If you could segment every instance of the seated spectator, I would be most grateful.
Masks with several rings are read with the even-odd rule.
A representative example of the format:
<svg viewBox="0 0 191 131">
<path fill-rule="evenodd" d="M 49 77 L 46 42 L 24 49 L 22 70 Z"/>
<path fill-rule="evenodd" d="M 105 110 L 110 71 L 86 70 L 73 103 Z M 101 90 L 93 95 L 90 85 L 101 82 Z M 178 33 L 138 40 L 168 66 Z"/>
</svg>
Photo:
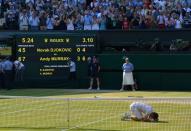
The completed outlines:
<svg viewBox="0 0 191 131">
<path fill-rule="evenodd" d="M 86 0 L 79 0 L 78 3 L 79 8 L 81 9 L 85 9 L 86 5 Z"/>
<path fill-rule="evenodd" d="M 117 25 L 117 29 L 122 29 L 123 19 L 124 21 L 124 16 L 121 14 L 119 14 L 118 19 Z"/>
<path fill-rule="evenodd" d="M 182 20 L 180 16 L 178 14 L 175 18 L 175 29 L 182 29 Z"/>
<path fill-rule="evenodd" d="M 96 16 L 97 15 L 94 15 L 92 21 L 93 19 L 92 24 L 92 30 L 99 30 L 99 25 L 100 21 L 99 20 Z"/>
<path fill-rule="evenodd" d="M 7 29 L 14 30 L 16 30 L 18 25 L 17 21 L 17 17 L 15 13 L 11 11 L 9 11 L 7 15 L 6 13 L 6 25 Z"/>
<path fill-rule="evenodd" d="M 19 26 L 19 30 L 23 30 L 27 31 L 29 28 L 36 31 L 41 30 L 46 30 L 47 24 L 48 14 L 52 16 L 51 21 L 53 21 L 53 29 L 50 24 L 48 29 L 62 30 L 66 30 L 68 26 L 68 30 L 82 30 L 82 25 L 84 30 L 92 30 L 118 29 L 122 29 L 124 18 L 126 15 L 130 23 L 130 28 L 135 29 L 144 29 L 148 28 L 150 29 L 157 28 L 156 25 L 157 25 L 159 29 L 173 29 L 176 25 L 176 28 L 180 28 L 179 19 L 183 25 L 181 28 L 190 28 L 187 25 L 189 17 L 185 15 L 191 13 L 191 4 L 190 0 L 152 0 L 154 1 L 148 0 L 94 0 L 90 1 L 82 0 L 76 1 L 78 0 L 28 0 L 20 1 L 0 0 L 1 14 L 6 20 L 6 29 L 10 29 L 15 30 Z M 174 15 L 179 15 L 180 19 L 176 17 L 176 23 Z M 81 16 L 78 16 L 80 12 Z M 93 16 L 97 16 L 93 19 Z"/>
<path fill-rule="evenodd" d="M 90 4 L 90 6 L 92 9 L 98 6 L 99 4 L 100 3 L 96 0 L 93 0 Z"/>
<path fill-rule="evenodd" d="M 139 24 L 140 18 L 138 14 L 134 13 L 133 17 L 131 21 L 130 25 L 132 29 L 138 29 L 139 28 Z"/>
<path fill-rule="evenodd" d="M 118 18 L 114 16 L 114 17 L 109 18 L 110 20 L 109 19 L 110 23 L 108 24 L 112 24 L 110 26 L 110 29 L 117 29 L 118 19 Z"/>
<path fill-rule="evenodd" d="M 61 18 L 60 23 L 58 28 L 60 29 L 58 30 L 67 30 L 67 28 L 66 24 L 67 20 L 65 15 L 61 16 Z"/>
<path fill-rule="evenodd" d="M 58 15 L 53 16 L 55 17 L 51 16 L 51 22 L 50 20 L 51 24 L 50 22 L 51 25 L 53 21 L 53 29 L 55 30 L 59 30 L 60 28 L 60 19 Z M 66 22 L 67 22 L 67 21 L 66 20 Z"/>
<path fill-rule="evenodd" d="M 148 11 L 145 17 L 145 21 L 144 22 L 146 26 L 147 29 L 150 29 L 155 27 L 155 22 L 153 17 L 152 16 L 152 12 L 150 11 Z"/>
<path fill-rule="evenodd" d="M 75 22 L 75 30 L 83 30 L 83 16 L 80 14 L 78 14 L 76 19 Z"/>
<path fill-rule="evenodd" d="M 184 8 L 183 9 L 183 16 L 186 16 L 186 13 L 190 14 L 191 12 L 191 8 L 186 4 Z"/>
<path fill-rule="evenodd" d="M 158 0 L 159 8 L 160 8 L 164 11 L 165 10 L 166 0 Z"/>
<path fill-rule="evenodd" d="M 149 10 L 147 6 L 148 5 L 144 5 L 142 9 L 141 10 L 140 14 L 138 15 L 146 16 Z"/>
<path fill-rule="evenodd" d="M 74 20 L 75 20 L 73 16 L 69 16 L 71 17 L 68 17 L 67 22 L 67 30 L 74 30 Z"/>
<path fill-rule="evenodd" d="M 36 4 L 36 10 L 40 12 L 41 11 L 42 11 L 45 4 L 43 0 L 36 0 L 35 6 Z M 33 4 L 34 4 L 34 3 L 33 2 Z"/>
<path fill-rule="evenodd" d="M 40 19 L 39 17 L 40 22 L 39 26 L 40 24 L 40 30 L 42 31 L 46 30 L 46 23 L 47 17 L 45 13 L 46 12 L 44 12 L 40 14 Z"/>
<path fill-rule="evenodd" d="M 169 16 L 168 16 L 166 20 L 165 25 L 167 29 L 174 29 L 175 27 L 175 19 L 173 17 Z"/>
<path fill-rule="evenodd" d="M 130 26 L 129 21 L 126 16 L 125 18 L 124 16 L 124 19 L 122 25 L 122 29 L 125 30 L 129 30 L 130 27 L 129 24 Z"/>
<path fill-rule="evenodd" d="M 148 23 L 147 19 L 144 18 L 146 17 L 140 16 L 139 23 L 139 29 L 144 29 L 148 28 L 147 25 L 148 24 L 147 21 Z"/>
<path fill-rule="evenodd" d="M 33 13 L 32 11 L 32 16 L 30 16 L 29 20 L 30 30 L 33 31 L 38 31 L 39 29 L 39 25 L 40 21 L 38 16 L 35 10 Z"/>
<path fill-rule="evenodd" d="M 31 3 L 29 4 L 34 4 L 35 3 L 34 0 L 25 0 L 26 5 L 27 4 Z"/>
<path fill-rule="evenodd" d="M 88 11 L 85 11 L 84 16 L 84 21 L 83 19 L 84 25 L 84 30 L 91 30 L 91 26 L 93 21 L 92 18 L 92 17 Z"/>
<path fill-rule="evenodd" d="M 0 0 L 0 8 L 2 4 L 2 0 Z"/>
<path fill-rule="evenodd" d="M 163 12 L 160 12 L 157 18 L 157 22 L 159 30 L 160 29 L 165 29 L 165 17 Z"/>
<path fill-rule="evenodd" d="M 100 30 L 106 30 L 106 25 L 107 19 L 105 15 L 101 15 L 100 26 Z"/>
<path fill-rule="evenodd" d="M 190 13 L 187 12 L 186 15 L 183 20 L 183 27 L 186 28 L 191 28 L 191 17 Z"/>
<path fill-rule="evenodd" d="M 54 28 L 54 17 L 53 19 L 52 15 L 48 15 L 46 19 L 45 17 L 46 23 L 46 29 L 49 30 L 53 30 Z"/>
<path fill-rule="evenodd" d="M 27 10 L 25 9 L 23 9 L 21 13 L 20 11 L 19 18 L 19 30 L 24 31 L 28 31 L 29 27 L 29 18 L 27 14 Z"/>
</svg>

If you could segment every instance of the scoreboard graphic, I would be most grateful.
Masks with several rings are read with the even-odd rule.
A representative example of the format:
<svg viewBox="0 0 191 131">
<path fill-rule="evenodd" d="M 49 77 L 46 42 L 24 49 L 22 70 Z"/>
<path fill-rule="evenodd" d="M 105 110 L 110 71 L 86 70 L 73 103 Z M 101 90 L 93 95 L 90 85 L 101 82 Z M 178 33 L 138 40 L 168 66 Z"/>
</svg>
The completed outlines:
<svg viewBox="0 0 191 131">
<path fill-rule="evenodd" d="M 74 61 L 76 62 L 77 69 L 79 64 L 87 64 L 87 58 L 90 56 L 94 55 L 96 51 L 96 35 L 92 34 L 90 35 L 68 34 L 37 34 L 31 35 L 24 34 L 16 36 L 16 58 L 20 61 L 25 65 L 25 78 L 28 79 L 64 79 L 68 77 L 68 76 L 69 71 L 68 62 L 70 58 Z"/>
</svg>

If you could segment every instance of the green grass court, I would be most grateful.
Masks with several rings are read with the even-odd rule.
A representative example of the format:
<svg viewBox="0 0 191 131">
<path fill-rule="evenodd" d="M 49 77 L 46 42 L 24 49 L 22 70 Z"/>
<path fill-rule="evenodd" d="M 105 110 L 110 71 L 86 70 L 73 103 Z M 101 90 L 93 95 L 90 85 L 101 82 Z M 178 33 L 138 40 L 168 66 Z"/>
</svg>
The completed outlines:
<svg viewBox="0 0 191 131">
<path fill-rule="evenodd" d="M 75 90 L 53 89 L 14 89 L 9 91 L 1 90 L 0 93 L 1 97 L 0 102 L 0 131 L 181 131 L 191 131 L 190 119 L 191 121 L 191 92 L 179 92 L 157 91 L 139 91 L 133 92 L 129 91 L 125 92 L 120 92 L 115 90 L 105 91 L 101 91 Z M 160 121 L 157 123 L 137 122 L 131 121 L 120 121 L 121 115 L 129 110 L 129 105 L 134 101 L 133 98 L 150 104 L 154 107 L 155 111 L 159 113 L 159 117 Z M 26 97 L 10 99 L 5 96 L 28 96 Z M 161 96 L 167 99 L 160 100 Z M 122 98 L 125 100 L 119 100 L 116 98 Z M 143 100 L 143 98 L 151 98 L 147 100 Z M 170 99 L 169 97 L 173 97 L 175 99 Z M 110 98 L 115 98 L 118 100 L 110 99 Z M 65 99 L 70 98 L 72 99 Z M 106 99 L 99 99 L 104 98 Z"/>
</svg>

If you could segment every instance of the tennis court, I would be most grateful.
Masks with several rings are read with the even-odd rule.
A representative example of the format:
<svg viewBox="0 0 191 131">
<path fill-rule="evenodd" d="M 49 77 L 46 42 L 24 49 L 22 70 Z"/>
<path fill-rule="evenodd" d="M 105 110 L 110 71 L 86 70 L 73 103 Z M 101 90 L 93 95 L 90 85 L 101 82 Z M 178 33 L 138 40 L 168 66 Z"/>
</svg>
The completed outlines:
<svg viewBox="0 0 191 131">
<path fill-rule="evenodd" d="M 83 90 L 74 90 L 52 89 L 23 89 L 17 90 L 15 89 L 10 91 L 0 91 L 1 96 L 0 103 L 0 130 L 15 130 L 39 131 L 43 130 L 44 131 L 48 130 L 53 131 L 140 131 L 150 131 L 152 128 L 152 131 L 167 131 L 171 130 L 176 131 L 176 130 L 187 131 L 191 130 L 190 122 L 191 118 L 191 114 L 190 110 L 191 106 L 191 92 L 168 92 L 154 91 L 121 92 L 114 90 L 93 91 Z M 135 101 L 139 101 L 147 103 L 152 105 L 159 114 L 160 121 L 157 123 L 137 122 L 131 121 L 121 121 L 121 115 L 129 110 L 129 105 Z"/>
</svg>

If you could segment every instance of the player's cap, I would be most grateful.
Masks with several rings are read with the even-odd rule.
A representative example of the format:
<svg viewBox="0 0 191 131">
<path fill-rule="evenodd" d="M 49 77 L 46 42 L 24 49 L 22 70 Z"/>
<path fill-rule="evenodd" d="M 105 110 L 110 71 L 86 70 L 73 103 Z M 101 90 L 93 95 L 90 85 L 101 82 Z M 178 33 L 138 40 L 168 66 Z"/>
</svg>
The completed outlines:
<svg viewBox="0 0 191 131">
<path fill-rule="evenodd" d="M 130 59 L 126 57 L 125 60 L 128 61 Z"/>
</svg>

